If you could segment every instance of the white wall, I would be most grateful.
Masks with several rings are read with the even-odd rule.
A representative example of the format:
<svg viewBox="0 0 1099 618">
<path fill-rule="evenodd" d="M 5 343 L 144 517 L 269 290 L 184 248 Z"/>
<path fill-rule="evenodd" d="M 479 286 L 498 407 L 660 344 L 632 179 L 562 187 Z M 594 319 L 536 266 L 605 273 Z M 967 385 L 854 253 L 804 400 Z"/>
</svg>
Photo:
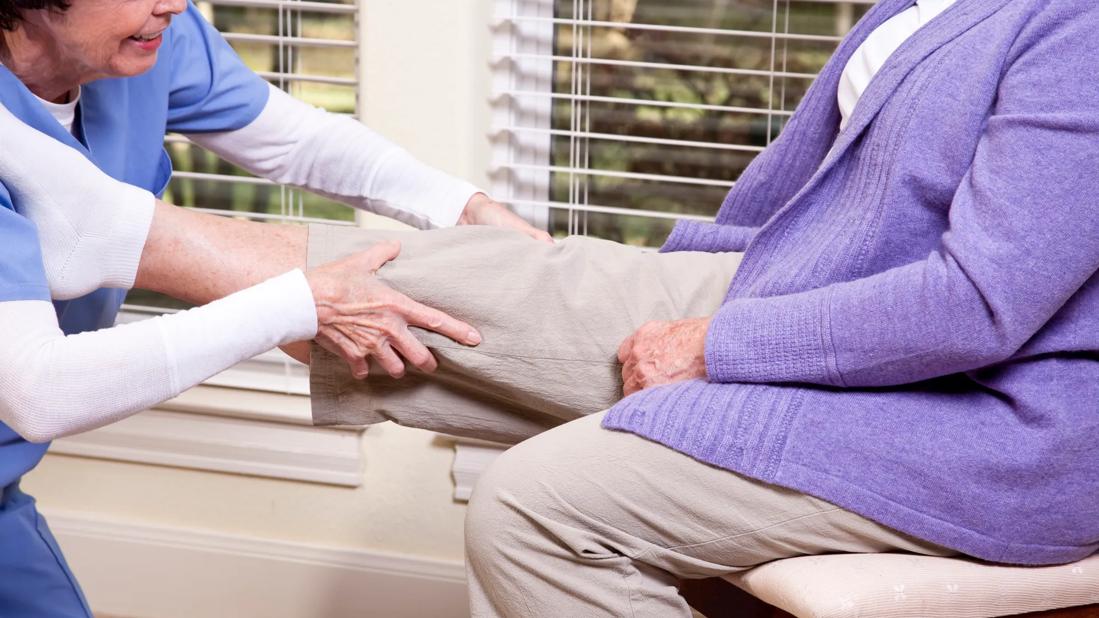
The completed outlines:
<svg viewBox="0 0 1099 618">
<path fill-rule="evenodd" d="M 428 558 L 458 565 L 462 559 L 462 526 L 464 507 L 453 502 L 450 468 L 454 453 L 450 445 L 431 434 L 390 426 L 369 429 L 363 438 L 366 466 L 362 488 L 350 489 L 315 484 L 52 455 L 25 479 L 24 488 L 38 498 L 43 511 L 142 527 L 199 531 L 316 546 Z M 491 3 L 487 0 L 364 0 L 362 27 L 365 45 L 362 61 L 364 121 L 431 164 L 485 186 L 489 152 L 487 140 Z M 96 590 L 87 590 L 94 606 L 103 583 L 96 576 L 98 550 L 72 558 L 78 576 L 96 581 Z M 99 608 L 118 613 L 119 604 L 101 603 Z M 79 542 L 61 534 L 61 544 Z"/>
<path fill-rule="evenodd" d="M 362 0 L 365 4 L 365 19 L 361 22 L 363 33 L 364 120 L 430 163 L 482 186 L 486 186 L 490 152 L 488 143 L 491 39 L 490 32 L 492 2 L 488 0 Z"/>
</svg>

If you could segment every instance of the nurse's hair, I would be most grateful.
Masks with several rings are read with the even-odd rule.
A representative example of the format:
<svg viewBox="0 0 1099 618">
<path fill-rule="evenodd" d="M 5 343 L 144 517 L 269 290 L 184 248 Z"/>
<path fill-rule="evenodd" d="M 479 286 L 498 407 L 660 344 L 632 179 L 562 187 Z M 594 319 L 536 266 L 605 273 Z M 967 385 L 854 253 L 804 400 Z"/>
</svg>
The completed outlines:
<svg viewBox="0 0 1099 618">
<path fill-rule="evenodd" d="M 69 8 L 69 2 L 65 0 L 0 0 L 0 30 L 7 31 L 14 30 L 22 18 L 22 12 L 26 10 L 32 10 L 49 9 L 63 11 Z"/>
</svg>

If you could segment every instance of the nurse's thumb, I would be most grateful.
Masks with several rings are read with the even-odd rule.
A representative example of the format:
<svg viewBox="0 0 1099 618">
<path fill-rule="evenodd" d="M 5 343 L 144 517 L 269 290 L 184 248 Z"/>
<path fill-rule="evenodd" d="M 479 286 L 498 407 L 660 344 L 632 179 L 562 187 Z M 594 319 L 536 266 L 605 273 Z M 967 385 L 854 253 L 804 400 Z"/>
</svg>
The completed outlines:
<svg viewBox="0 0 1099 618">
<path fill-rule="evenodd" d="M 369 248 L 361 254 L 365 262 L 366 268 L 372 273 L 377 271 L 388 262 L 393 260 L 400 254 L 401 248 L 400 242 L 395 240 L 388 240 L 379 243 Z"/>
</svg>

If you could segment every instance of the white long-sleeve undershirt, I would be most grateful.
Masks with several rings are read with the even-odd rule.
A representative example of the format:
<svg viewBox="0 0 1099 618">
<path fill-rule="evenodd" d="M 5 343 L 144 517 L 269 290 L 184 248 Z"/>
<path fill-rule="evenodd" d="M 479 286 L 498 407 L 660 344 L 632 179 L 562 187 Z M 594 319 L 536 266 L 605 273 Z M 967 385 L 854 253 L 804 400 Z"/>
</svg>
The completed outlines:
<svg viewBox="0 0 1099 618">
<path fill-rule="evenodd" d="M 310 106 L 271 86 L 269 100 L 254 122 L 236 131 L 189 135 L 193 141 L 256 174 L 282 184 L 301 187 L 366 210 L 392 217 L 421 228 L 454 226 L 470 198 L 479 191 L 474 185 L 429 167 L 357 121 Z M 39 226 L 44 261 L 53 298 L 73 299 L 100 287 L 130 288 L 135 278 L 140 257 L 152 219 L 153 196 L 144 190 L 99 180 L 100 171 L 82 165 L 75 150 L 62 150 L 3 109 L 0 113 L 1 128 L 25 149 L 25 156 L 0 166 L 6 175 L 15 177 L 15 185 L 50 177 L 51 171 L 59 166 L 68 172 L 73 184 L 86 185 L 81 199 L 56 199 L 53 191 L 39 191 L 41 200 L 25 200 L 24 214 Z M 70 104 L 42 104 L 69 130 L 80 90 Z"/>
<path fill-rule="evenodd" d="M 354 119 L 327 112 L 296 99 L 271 85 L 268 102 L 255 120 L 241 129 L 229 132 L 188 135 L 191 140 L 254 173 L 279 183 L 304 188 L 358 208 L 395 218 L 420 229 L 454 226 L 470 198 L 480 191 L 477 187 L 424 164 L 402 149 Z"/>
<path fill-rule="evenodd" d="M 0 360 L 0 419 L 28 441 L 43 442 L 110 424 L 175 396 L 239 362 L 280 345 L 315 337 L 317 320 L 312 292 L 301 270 L 295 270 L 209 304 L 188 311 L 83 334 L 65 336 L 59 328 L 53 305 L 45 301 L 12 301 L 0 303 L 0 336 L 9 350 Z"/>
<path fill-rule="evenodd" d="M 917 0 L 914 5 L 891 18 L 875 29 L 855 51 L 845 66 L 838 88 L 837 99 L 841 117 L 840 129 L 845 128 L 859 100 L 876 74 L 880 71 L 886 62 L 901 46 L 921 28 L 952 5 L 957 0 Z"/>
<path fill-rule="evenodd" d="M 28 440 L 42 442 L 107 425 L 170 398 L 241 361 L 279 345 L 315 337 L 317 325 L 313 296 L 301 271 L 295 271 L 188 312 L 67 337 L 60 330 L 52 304 L 42 301 L 0 302 L 0 335 L 17 353 L 0 358 L 0 419 Z M 397 218 L 419 227 L 452 226 L 478 188 L 427 166 L 357 122 L 316 109 L 273 88 L 268 104 L 254 122 L 238 131 L 191 136 L 194 141 L 249 170 L 277 182 L 306 188 L 362 208 Z M 47 275 L 54 298 L 74 298 L 100 287 L 131 287 L 156 204 L 150 193 L 112 180 L 70 148 L 32 130 L 5 110 L 0 115 L 0 130 L 23 148 L 23 155 L 3 159 L 4 176 L 15 185 L 29 188 L 23 213 L 38 225 Z M 70 199 L 43 181 L 60 164 L 72 180 L 66 187 L 86 198 Z M 70 130 L 72 105 L 46 106 Z"/>
</svg>

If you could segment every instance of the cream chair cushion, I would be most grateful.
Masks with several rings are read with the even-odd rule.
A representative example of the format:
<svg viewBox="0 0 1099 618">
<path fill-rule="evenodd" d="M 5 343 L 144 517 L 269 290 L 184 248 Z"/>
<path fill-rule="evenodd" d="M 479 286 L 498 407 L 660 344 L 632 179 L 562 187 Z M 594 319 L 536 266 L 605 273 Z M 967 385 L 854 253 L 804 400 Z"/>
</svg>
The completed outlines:
<svg viewBox="0 0 1099 618">
<path fill-rule="evenodd" d="M 1071 565 L 1034 568 L 995 566 L 964 559 L 930 557 L 905 554 L 842 554 L 792 558 L 774 562 L 728 577 L 729 581 L 756 597 L 801 618 L 843 618 L 864 617 L 887 618 L 985 618 L 1099 603 L 1099 554 Z"/>
</svg>

